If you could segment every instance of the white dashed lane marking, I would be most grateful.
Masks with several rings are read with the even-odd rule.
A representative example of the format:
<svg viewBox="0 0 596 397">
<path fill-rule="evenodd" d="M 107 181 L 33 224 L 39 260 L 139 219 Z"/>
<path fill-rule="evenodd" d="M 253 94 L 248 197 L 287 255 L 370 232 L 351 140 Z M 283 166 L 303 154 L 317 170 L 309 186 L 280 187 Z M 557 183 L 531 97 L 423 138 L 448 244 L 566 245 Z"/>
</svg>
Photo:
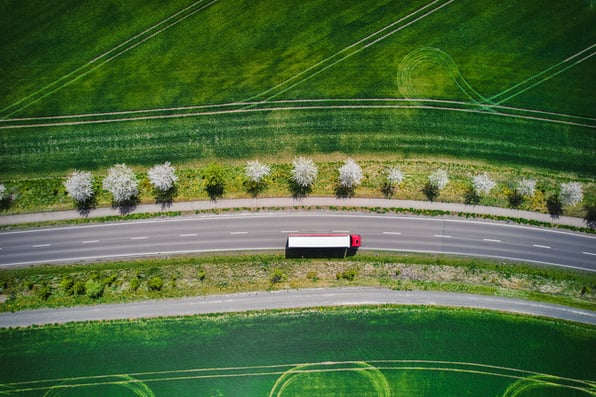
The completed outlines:
<svg viewBox="0 0 596 397">
<path fill-rule="evenodd" d="M 146 236 L 139 236 L 137 237 L 131 237 L 131 240 L 141 240 L 148 239 L 148 237 Z"/>
<path fill-rule="evenodd" d="M 85 244 L 99 243 L 99 240 L 85 240 L 87 241 L 83 241 L 80 243 Z"/>
<path fill-rule="evenodd" d="M 49 247 L 52 245 L 50 244 L 39 244 L 37 245 L 33 245 L 33 248 L 36 248 Z"/>
<path fill-rule="evenodd" d="M 486 238 L 482 240 L 488 242 L 501 243 L 502 241 L 498 239 L 490 239 Z"/>
<path fill-rule="evenodd" d="M 188 233 L 186 234 L 181 234 L 178 236 L 183 237 L 195 237 L 199 235 L 196 233 Z"/>
<path fill-rule="evenodd" d="M 551 247 L 549 246 L 543 245 L 533 244 L 533 247 L 547 249 L 551 249 Z"/>
</svg>

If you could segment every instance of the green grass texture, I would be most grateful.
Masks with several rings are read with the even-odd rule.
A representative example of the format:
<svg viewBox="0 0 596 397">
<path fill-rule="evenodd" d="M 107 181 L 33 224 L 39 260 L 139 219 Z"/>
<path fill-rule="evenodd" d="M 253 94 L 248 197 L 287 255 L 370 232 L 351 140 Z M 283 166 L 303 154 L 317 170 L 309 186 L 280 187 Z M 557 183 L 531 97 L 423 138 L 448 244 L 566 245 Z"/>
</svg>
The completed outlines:
<svg viewBox="0 0 596 397">
<path fill-rule="evenodd" d="M 472 310 L 412 307 L 318 309 L 190 317 L 72 324 L 21 329 L 0 329 L 0 390 L 10 396 L 83 396 L 106 395 L 135 396 L 336 396 L 463 396 L 570 396 L 593 395 L 595 391 L 593 360 L 596 338 L 594 327 L 542 319 Z"/>
<path fill-rule="evenodd" d="M 589 177 L 596 175 L 594 156 L 596 148 L 593 86 L 596 48 L 596 9 L 586 0 L 544 4 L 536 0 L 507 2 L 449 0 L 394 2 L 385 0 L 284 2 L 211 0 L 158 2 L 131 0 L 119 5 L 70 0 L 41 6 L 34 1 L 0 3 L 0 54 L 0 175 L 13 178 L 62 174 L 74 168 L 94 170 L 120 162 L 143 166 L 165 161 L 181 163 L 199 160 L 249 159 L 274 153 L 287 156 L 341 152 L 347 154 L 449 157 L 570 172 Z"/>
</svg>

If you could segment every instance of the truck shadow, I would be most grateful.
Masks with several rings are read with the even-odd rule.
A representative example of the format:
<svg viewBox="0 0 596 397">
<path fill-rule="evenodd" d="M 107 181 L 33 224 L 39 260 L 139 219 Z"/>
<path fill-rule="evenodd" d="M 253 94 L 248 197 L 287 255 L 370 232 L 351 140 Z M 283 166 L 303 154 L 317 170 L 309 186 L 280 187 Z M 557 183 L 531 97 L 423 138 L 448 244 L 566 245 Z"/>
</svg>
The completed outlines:
<svg viewBox="0 0 596 397">
<path fill-rule="evenodd" d="M 294 248 L 290 248 L 286 246 L 285 251 L 285 257 L 288 258 L 341 258 L 350 257 L 356 255 L 358 248 Z"/>
</svg>

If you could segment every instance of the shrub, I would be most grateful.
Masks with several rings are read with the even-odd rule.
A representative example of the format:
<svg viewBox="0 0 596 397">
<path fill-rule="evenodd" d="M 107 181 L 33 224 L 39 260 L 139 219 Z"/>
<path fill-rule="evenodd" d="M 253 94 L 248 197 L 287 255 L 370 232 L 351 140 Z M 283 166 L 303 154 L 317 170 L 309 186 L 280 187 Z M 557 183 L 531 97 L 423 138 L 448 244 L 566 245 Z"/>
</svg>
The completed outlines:
<svg viewBox="0 0 596 397">
<path fill-rule="evenodd" d="M 285 278 L 285 274 L 281 269 L 277 268 L 275 268 L 271 274 L 270 276 L 270 280 L 272 284 L 275 284 L 280 282 Z"/>
<path fill-rule="evenodd" d="M 84 282 L 79 280 L 74 283 L 72 289 L 73 294 L 78 296 L 85 295 L 86 291 L 85 284 Z"/>
<path fill-rule="evenodd" d="M 197 275 L 197 276 L 200 281 L 204 281 L 206 277 L 206 273 L 204 269 L 199 269 Z"/>
<path fill-rule="evenodd" d="M 552 194 L 547 200 L 547 208 L 549 213 L 553 218 L 557 218 L 563 214 L 563 207 L 558 194 Z"/>
<path fill-rule="evenodd" d="M 133 291 L 135 291 L 140 287 L 141 281 L 138 277 L 135 277 L 131 279 L 129 283 L 130 289 Z"/>
<path fill-rule="evenodd" d="M 103 294 L 104 290 L 104 284 L 97 280 L 93 278 L 89 278 L 85 284 L 85 288 L 86 294 L 89 298 L 94 299 L 100 298 Z"/>
<path fill-rule="evenodd" d="M 349 281 L 353 281 L 355 278 L 358 272 L 357 268 L 352 268 L 336 274 L 336 276 L 337 280 L 341 280 L 343 279 Z"/>
<path fill-rule="evenodd" d="M 306 276 L 308 280 L 309 279 L 313 282 L 315 282 L 319 280 L 318 273 L 314 271 L 309 271 Z"/>
<path fill-rule="evenodd" d="M 71 276 L 67 275 L 62 278 L 60 285 L 61 289 L 68 295 L 73 295 L 74 291 L 73 293 L 74 280 Z"/>
<path fill-rule="evenodd" d="M 110 274 L 110 275 L 105 278 L 104 277 L 103 284 L 107 286 L 112 286 L 116 281 L 118 279 L 118 275 L 116 274 Z"/>
<path fill-rule="evenodd" d="M 590 204 L 586 203 L 584 206 L 585 215 L 584 213 L 584 219 L 590 229 L 594 229 L 596 226 L 596 202 Z"/>
<path fill-rule="evenodd" d="M 203 171 L 203 178 L 205 186 L 205 190 L 209 196 L 211 200 L 215 200 L 219 198 L 223 197 L 225 190 L 225 174 L 224 170 L 222 166 L 216 163 L 212 163 L 207 167 Z"/>
<path fill-rule="evenodd" d="M 148 287 L 150 291 L 161 291 L 161 290 L 163 286 L 163 281 L 160 277 L 156 276 L 150 279 L 148 283 Z"/>
<path fill-rule="evenodd" d="M 37 295 L 42 301 L 46 301 L 52 294 L 52 291 L 50 287 L 46 284 L 43 284 L 37 291 Z"/>
<path fill-rule="evenodd" d="M 520 207 L 523 204 L 524 200 L 524 196 L 520 191 L 516 189 L 517 190 L 510 191 L 507 193 L 507 197 L 509 205 L 509 207 L 516 209 Z"/>
</svg>

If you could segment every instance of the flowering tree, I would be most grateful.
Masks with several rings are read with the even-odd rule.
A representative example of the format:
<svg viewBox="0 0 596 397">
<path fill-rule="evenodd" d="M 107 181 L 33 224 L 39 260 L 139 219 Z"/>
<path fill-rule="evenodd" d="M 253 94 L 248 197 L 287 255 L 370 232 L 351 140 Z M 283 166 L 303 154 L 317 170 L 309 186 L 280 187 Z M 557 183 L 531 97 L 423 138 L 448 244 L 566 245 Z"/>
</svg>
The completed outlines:
<svg viewBox="0 0 596 397">
<path fill-rule="evenodd" d="M 436 189 L 441 190 L 445 188 L 449 181 L 448 173 L 444 170 L 442 169 L 438 169 L 434 171 L 428 176 L 428 181 L 432 186 L 438 188 Z"/>
<path fill-rule="evenodd" d="M 93 178 L 91 172 L 87 172 L 74 170 L 64 183 L 65 189 L 69 196 L 74 199 L 77 203 L 82 204 L 90 201 L 94 197 L 93 182 Z"/>
<path fill-rule="evenodd" d="M 382 186 L 381 190 L 386 197 L 389 198 L 394 194 L 396 186 L 402 183 L 403 179 L 403 174 L 398 166 L 388 168 L 385 172 L 386 174 L 386 179 Z"/>
<path fill-rule="evenodd" d="M 245 167 L 245 174 L 248 180 L 251 182 L 258 184 L 264 181 L 264 177 L 265 178 L 270 175 L 271 170 L 269 165 L 260 163 L 258 160 L 248 161 Z"/>
<path fill-rule="evenodd" d="M 356 187 L 360 184 L 363 177 L 362 169 L 355 161 L 351 159 L 347 159 L 344 163 L 339 169 L 339 180 L 340 186 L 345 188 L 352 189 Z"/>
<path fill-rule="evenodd" d="M 293 164 L 293 168 L 291 172 L 291 181 L 301 188 L 306 189 L 310 189 L 314 183 L 318 175 L 318 168 L 312 160 L 300 157 L 294 159 L 292 163 Z"/>
<path fill-rule="evenodd" d="M 477 175 L 472 178 L 472 182 L 473 188 L 476 194 L 481 195 L 486 195 L 497 185 L 490 177 L 487 173 L 483 173 Z"/>
<path fill-rule="evenodd" d="M 245 184 L 247 191 L 256 197 L 261 191 L 265 189 L 266 185 L 266 179 L 270 174 L 271 170 L 269 165 L 260 163 L 257 159 L 252 161 L 248 161 L 245 167 L 245 173 L 247 180 Z"/>
<path fill-rule="evenodd" d="M 166 162 L 163 164 L 154 165 L 148 172 L 148 176 L 150 181 L 154 188 L 162 192 L 167 192 L 173 188 L 178 179 L 175 173 L 175 169 L 170 162 Z"/>
<path fill-rule="evenodd" d="M 8 196 L 7 191 L 6 193 L 6 188 L 4 184 L 0 184 L 0 201 L 1 201 L 5 200 Z"/>
<path fill-rule="evenodd" d="M 391 167 L 387 169 L 386 174 L 387 172 L 387 182 L 392 185 L 398 185 L 402 183 L 403 179 L 404 176 L 399 167 L 395 166 L 396 167 Z"/>
<path fill-rule="evenodd" d="M 516 190 L 520 195 L 528 197 L 533 197 L 535 193 L 536 180 L 526 179 L 522 179 L 520 182 L 519 180 Z"/>
<path fill-rule="evenodd" d="M 570 182 L 568 183 L 562 183 L 560 189 L 559 198 L 562 204 L 572 206 L 582 201 L 583 199 L 583 193 L 581 184 L 577 182 Z"/>
<path fill-rule="evenodd" d="M 423 187 L 422 191 L 429 200 L 432 201 L 439 195 L 440 191 L 445 188 L 449 181 L 448 173 L 442 169 L 437 169 L 431 173 L 428 177 L 428 181 Z"/>
<path fill-rule="evenodd" d="M 133 171 L 124 164 L 118 164 L 108 169 L 108 174 L 103 181 L 103 189 L 108 191 L 112 194 L 114 202 L 121 204 L 131 200 L 138 194 L 138 182 Z"/>
</svg>

